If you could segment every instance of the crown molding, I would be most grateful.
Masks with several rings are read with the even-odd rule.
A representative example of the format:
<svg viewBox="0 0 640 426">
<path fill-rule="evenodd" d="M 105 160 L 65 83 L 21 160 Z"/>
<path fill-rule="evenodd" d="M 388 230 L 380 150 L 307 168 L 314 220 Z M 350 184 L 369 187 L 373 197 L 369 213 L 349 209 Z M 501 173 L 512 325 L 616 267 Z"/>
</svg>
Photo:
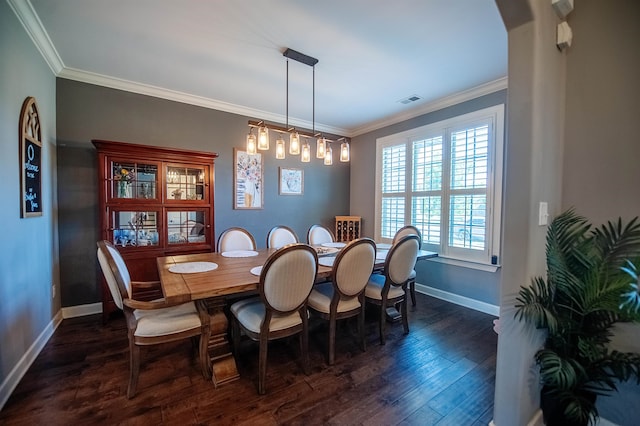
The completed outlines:
<svg viewBox="0 0 640 426">
<path fill-rule="evenodd" d="M 351 130 L 349 137 L 354 137 L 388 126 L 439 110 L 471 100 L 500 90 L 507 89 L 508 85 L 508 78 L 504 77 L 488 83 L 451 95 L 436 100 L 428 103 L 419 108 L 413 109 L 409 111 L 390 116 L 385 118 Z"/>
<path fill-rule="evenodd" d="M 54 74 L 57 75 L 64 69 L 64 64 L 53 44 L 41 21 L 32 6 L 29 0 L 7 0 L 9 5 L 28 34 L 46 62 Z"/>
<path fill-rule="evenodd" d="M 271 122 L 283 123 L 287 120 L 285 116 L 221 101 L 187 93 L 146 84 L 67 67 L 58 72 L 58 77 L 91 84 L 164 99 L 221 111 L 227 112 Z M 344 135 L 348 131 L 340 128 L 315 123 L 315 131 Z M 302 128 L 312 128 L 313 123 L 302 120 L 293 120 L 289 117 L 289 125 Z"/>
</svg>

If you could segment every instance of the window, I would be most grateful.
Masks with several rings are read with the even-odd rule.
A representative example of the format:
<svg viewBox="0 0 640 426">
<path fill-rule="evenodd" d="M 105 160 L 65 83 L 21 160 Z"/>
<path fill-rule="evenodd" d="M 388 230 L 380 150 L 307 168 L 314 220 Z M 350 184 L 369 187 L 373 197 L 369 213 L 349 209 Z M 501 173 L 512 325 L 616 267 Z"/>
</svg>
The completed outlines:
<svg viewBox="0 0 640 426">
<path fill-rule="evenodd" d="M 408 223 L 421 229 L 425 249 L 439 252 L 440 257 L 486 264 L 497 264 L 499 257 L 504 119 L 504 105 L 499 105 L 386 137 L 377 140 L 376 188 L 376 239 L 383 241 L 391 240 L 397 230 Z"/>
</svg>

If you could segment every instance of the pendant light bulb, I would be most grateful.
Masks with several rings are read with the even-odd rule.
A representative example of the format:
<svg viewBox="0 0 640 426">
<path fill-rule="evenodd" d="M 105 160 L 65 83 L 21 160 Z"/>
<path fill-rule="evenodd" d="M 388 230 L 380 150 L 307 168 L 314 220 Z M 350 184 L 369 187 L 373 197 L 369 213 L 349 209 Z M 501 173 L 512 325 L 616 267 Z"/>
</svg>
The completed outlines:
<svg viewBox="0 0 640 426">
<path fill-rule="evenodd" d="M 326 158 L 325 157 L 326 152 L 325 145 L 325 140 L 322 136 L 317 139 L 317 144 L 316 157 L 320 159 Z"/>
<path fill-rule="evenodd" d="M 260 150 L 269 150 L 269 140 L 268 129 L 266 125 L 262 125 L 259 129 L 258 134 L 258 141 L 257 148 Z"/>
<path fill-rule="evenodd" d="M 310 152 L 310 147 L 308 142 L 305 142 L 302 147 L 301 160 L 303 162 L 310 162 L 311 155 Z"/>
<path fill-rule="evenodd" d="M 344 141 L 341 145 L 340 156 L 340 161 L 343 162 L 349 162 L 350 160 L 350 148 L 348 142 Z"/>
<path fill-rule="evenodd" d="M 328 145 L 327 145 L 324 157 L 324 165 L 332 165 L 332 148 Z"/>
<path fill-rule="evenodd" d="M 294 155 L 299 155 L 300 153 L 300 138 L 298 132 L 295 131 L 290 134 L 290 141 L 289 154 Z"/>
<path fill-rule="evenodd" d="M 257 152 L 257 144 L 256 137 L 255 135 L 251 133 L 251 129 L 250 132 L 247 136 L 246 146 L 247 154 L 250 155 L 255 155 Z"/>
<path fill-rule="evenodd" d="M 276 159 L 284 159 L 285 157 L 285 142 L 281 135 L 281 133 L 276 141 Z"/>
</svg>

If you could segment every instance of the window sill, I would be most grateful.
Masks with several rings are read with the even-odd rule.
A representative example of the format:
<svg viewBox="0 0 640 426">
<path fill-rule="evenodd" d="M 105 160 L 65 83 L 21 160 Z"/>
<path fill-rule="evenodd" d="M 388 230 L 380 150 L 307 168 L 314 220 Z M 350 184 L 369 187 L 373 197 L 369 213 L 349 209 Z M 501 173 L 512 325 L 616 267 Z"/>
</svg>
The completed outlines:
<svg viewBox="0 0 640 426">
<path fill-rule="evenodd" d="M 433 262 L 456 266 L 471 269 L 495 273 L 500 267 L 500 265 L 494 265 L 474 262 L 444 257 L 440 256 L 426 260 Z"/>
</svg>

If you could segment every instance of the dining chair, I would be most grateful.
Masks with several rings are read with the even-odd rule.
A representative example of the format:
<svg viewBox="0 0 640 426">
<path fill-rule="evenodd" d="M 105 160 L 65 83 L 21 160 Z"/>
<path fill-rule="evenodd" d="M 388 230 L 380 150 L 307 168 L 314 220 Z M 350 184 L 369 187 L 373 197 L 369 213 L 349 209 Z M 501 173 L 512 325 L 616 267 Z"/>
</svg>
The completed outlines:
<svg viewBox="0 0 640 426">
<path fill-rule="evenodd" d="M 307 240 L 308 244 L 313 245 L 320 245 L 324 243 L 334 242 L 335 240 L 333 233 L 327 228 L 319 224 L 315 224 L 310 227 L 307 233 Z"/>
<path fill-rule="evenodd" d="M 405 334 L 409 333 L 407 313 L 407 284 L 412 270 L 414 269 L 419 249 L 419 239 L 417 235 L 411 234 L 400 238 L 390 249 L 385 261 L 384 274 L 372 274 L 365 289 L 365 301 L 380 306 L 379 328 L 381 345 L 385 344 L 386 308 L 400 303 L 403 326 Z"/>
<path fill-rule="evenodd" d="M 243 228 L 237 227 L 233 227 L 227 229 L 220 234 L 217 246 L 217 252 L 222 253 L 222 252 L 240 250 L 256 250 L 256 243 L 254 238 L 250 232 Z"/>
<path fill-rule="evenodd" d="M 419 244 L 419 248 L 423 247 L 422 246 L 422 235 L 418 228 L 412 225 L 406 225 L 398 230 L 394 236 L 393 241 L 393 245 L 402 237 L 406 235 L 414 234 L 418 236 Z M 416 306 L 415 286 L 416 276 L 416 272 L 414 268 L 409 278 L 408 285 L 412 302 L 412 306 Z"/>
<path fill-rule="evenodd" d="M 296 243 L 300 242 L 295 232 L 290 228 L 286 226 L 279 225 L 272 228 L 269 232 L 267 236 L 266 244 L 267 248 L 274 248 L 278 249 L 288 244 Z"/>
<path fill-rule="evenodd" d="M 299 334 L 302 361 L 305 374 L 308 374 L 308 319 L 307 300 L 313 286 L 318 268 L 316 251 L 306 244 L 296 243 L 285 247 L 271 254 L 262 268 L 258 286 L 259 296 L 241 300 L 231 305 L 230 310 L 232 317 L 232 338 L 235 354 L 238 355 L 241 329 L 251 339 L 259 342 L 259 362 L 258 393 L 263 395 L 266 391 L 266 370 L 268 341 Z"/>
<path fill-rule="evenodd" d="M 209 317 L 204 304 L 191 302 L 174 305 L 168 305 L 164 299 L 159 299 L 152 301 L 142 301 L 133 299 L 132 295 L 135 288 L 148 288 L 159 285 L 159 282 L 142 282 L 132 281 L 125 263 L 117 248 L 110 241 L 98 241 L 97 255 L 100 266 L 114 301 L 118 308 L 124 312 L 126 320 L 128 332 L 130 367 L 127 395 L 129 399 L 134 397 L 136 393 L 140 366 L 140 347 L 172 342 L 183 339 L 199 337 L 199 356 L 203 375 L 207 380 L 211 379 L 211 371 L 208 348 L 210 334 Z"/>
<path fill-rule="evenodd" d="M 333 264 L 331 276 L 331 282 L 315 285 L 309 297 L 308 305 L 311 311 L 321 318 L 329 321 L 327 361 L 329 365 L 333 365 L 335 358 L 335 340 L 337 320 L 358 316 L 358 330 L 362 351 L 366 350 L 364 323 L 365 317 L 365 308 L 364 291 L 373 270 L 376 254 L 376 246 L 373 240 L 365 237 L 351 242 L 338 253 Z"/>
</svg>

